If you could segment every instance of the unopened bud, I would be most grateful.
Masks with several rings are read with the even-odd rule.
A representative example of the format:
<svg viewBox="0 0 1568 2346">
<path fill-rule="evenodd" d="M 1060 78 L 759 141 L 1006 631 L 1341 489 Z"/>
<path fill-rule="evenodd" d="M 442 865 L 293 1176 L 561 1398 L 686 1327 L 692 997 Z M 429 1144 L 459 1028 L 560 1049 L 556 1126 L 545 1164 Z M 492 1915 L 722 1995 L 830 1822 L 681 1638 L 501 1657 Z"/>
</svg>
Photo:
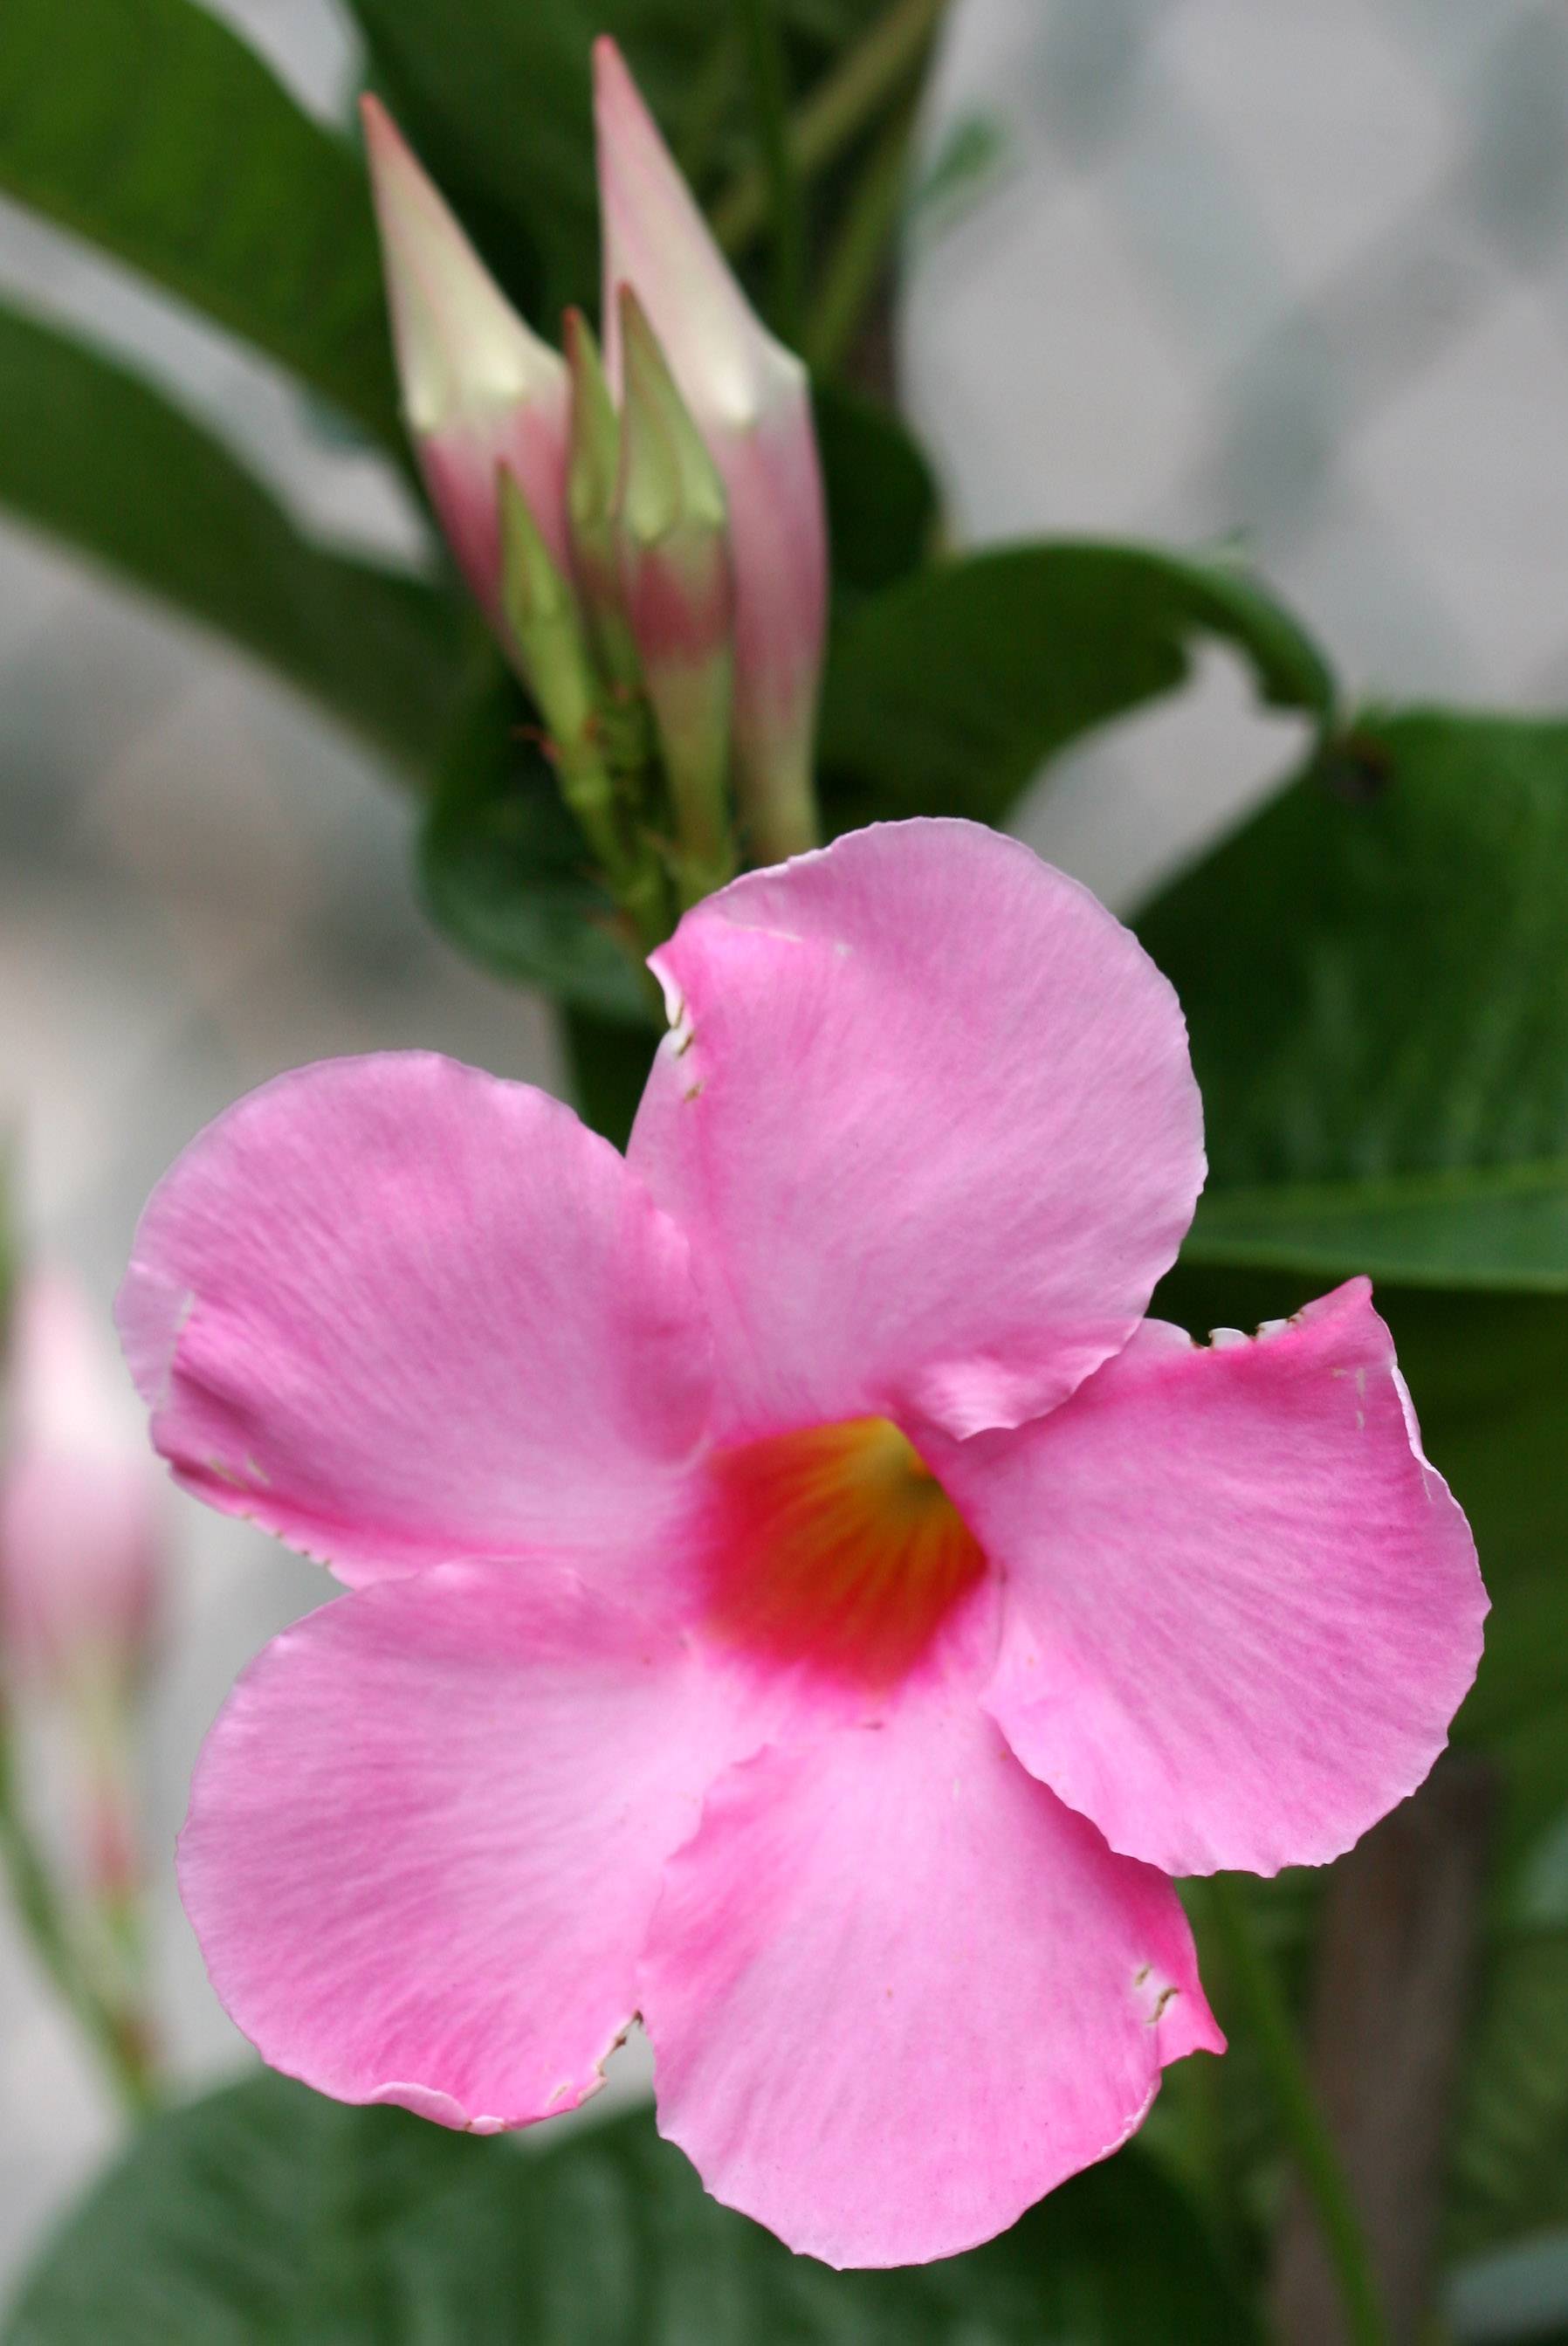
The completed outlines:
<svg viewBox="0 0 1568 2346">
<path fill-rule="evenodd" d="M 506 300 L 382 105 L 370 96 L 361 104 L 404 413 L 432 501 L 468 584 L 494 622 L 499 612 L 501 563 L 494 484 L 501 464 L 518 480 L 546 544 L 559 565 L 568 561 L 565 503 L 568 390 L 565 366 L 558 354 L 533 333 Z"/>
<path fill-rule="evenodd" d="M 622 288 L 618 304 L 625 372 L 617 537 L 622 590 L 669 780 L 683 862 L 682 892 L 689 902 L 724 883 L 734 867 L 728 794 L 733 692 L 733 587 L 723 484 L 673 378 L 651 326 L 630 288 Z"/>
<path fill-rule="evenodd" d="M 825 508 L 806 371 L 761 325 L 726 263 L 613 42 L 606 36 L 595 48 L 596 115 L 604 251 L 606 362 L 612 387 L 631 366 L 616 328 L 619 288 L 632 286 L 725 484 L 734 597 L 734 734 L 742 806 L 758 856 L 771 861 L 816 843 L 811 760 L 827 603 L 828 571 Z"/>
<path fill-rule="evenodd" d="M 571 386 L 567 509 L 573 566 L 587 623 L 604 671 L 616 692 L 629 696 L 640 688 L 640 666 L 624 604 L 617 553 L 616 520 L 620 465 L 620 423 L 592 332 L 579 310 L 565 312 L 565 343 Z"/>
</svg>

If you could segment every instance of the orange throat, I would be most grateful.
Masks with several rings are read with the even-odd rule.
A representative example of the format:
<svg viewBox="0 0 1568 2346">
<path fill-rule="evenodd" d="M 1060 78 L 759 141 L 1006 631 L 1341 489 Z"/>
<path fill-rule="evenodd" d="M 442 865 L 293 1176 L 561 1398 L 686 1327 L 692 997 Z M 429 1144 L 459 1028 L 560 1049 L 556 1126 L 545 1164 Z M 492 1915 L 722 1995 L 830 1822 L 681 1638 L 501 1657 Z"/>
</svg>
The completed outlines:
<svg viewBox="0 0 1568 2346">
<path fill-rule="evenodd" d="M 713 1467 L 716 1504 L 710 1559 L 709 1631 L 726 1642 L 777 1662 L 809 1664 L 841 1679 L 883 1688 L 901 1678 L 929 1648 L 942 1623 L 985 1573 L 984 1556 L 943 1489 L 906 1437 L 886 1418 L 868 1417 L 776 1436 L 720 1454 Z"/>
</svg>

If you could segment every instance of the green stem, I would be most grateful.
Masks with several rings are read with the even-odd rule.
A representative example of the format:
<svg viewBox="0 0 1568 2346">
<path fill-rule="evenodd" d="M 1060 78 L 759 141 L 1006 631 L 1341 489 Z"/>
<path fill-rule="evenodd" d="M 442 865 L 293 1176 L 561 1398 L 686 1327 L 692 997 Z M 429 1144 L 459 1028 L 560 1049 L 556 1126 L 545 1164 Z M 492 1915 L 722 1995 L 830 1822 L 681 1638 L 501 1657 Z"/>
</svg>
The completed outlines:
<svg viewBox="0 0 1568 2346">
<path fill-rule="evenodd" d="M 792 344 L 799 344 L 804 311 L 807 236 L 804 199 L 789 142 L 787 75 L 774 0 L 737 0 L 745 38 L 774 249 L 774 321 L 782 338 Z"/>
<path fill-rule="evenodd" d="M 815 372 L 833 372 L 850 346 L 881 274 L 899 220 L 906 181 L 909 150 L 917 110 L 912 101 L 907 101 L 896 109 L 876 143 L 843 218 L 837 239 L 826 262 L 802 351 Z"/>
<path fill-rule="evenodd" d="M 1312 2203 L 1339 2285 L 1349 2336 L 1355 2346 L 1391 2346 L 1363 2230 L 1331 2134 L 1317 2100 L 1279 1982 L 1257 1936 L 1243 1892 L 1234 1878 L 1220 1874 L 1207 1883 L 1208 1912 L 1237 1997 L 1245 2008 L 1289 2146 Z"/>
<path fill-rule="evenodd" d="M 100 1997 L 79 1958 L 48 1869 L 21 1810 L 9 1719 L 0 1708 L 0 1859 L 20 1920 L 41 1965 L 93 2046 L 128 2116 L 145 2117 L 158 2099 L 147 2048 L 140 2033 Z"/>
<path fill-rule="evenodd" d="M 793 171 L 804 184 L 832 162 L 877 115 L 887 99 L 921 69 L 948 0 L 895 0 L 870 31 L 817 86 L 789 119 L 786 143 Z M 765 227 L 769 219 L 769 183 L 764 168 L 756 165 L 740 173 L 713 206 L 710 217 L 716 238 L 731 256 L 748 248 Z"/>
</svg>

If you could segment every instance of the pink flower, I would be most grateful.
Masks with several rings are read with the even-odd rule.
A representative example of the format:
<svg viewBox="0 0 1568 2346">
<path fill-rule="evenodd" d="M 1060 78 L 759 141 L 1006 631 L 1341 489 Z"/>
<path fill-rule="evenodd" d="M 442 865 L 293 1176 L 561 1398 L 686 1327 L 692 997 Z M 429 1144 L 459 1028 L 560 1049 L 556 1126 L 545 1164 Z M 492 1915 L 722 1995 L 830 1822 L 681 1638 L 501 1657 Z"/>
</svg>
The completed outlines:
<svg viewBox="0 0 1568 2346">
<path fill-rule="evenodd" d="M 560 568 L 568 565 L 565 502 L 569 393 L 565 362 L 527 327 L 501 291 L 379 100 L 366 96 L 361 109 L 385 270 L 404 413 L 433 506 L 471 589 L 494 624 L 499 618 L 501 561 L 496 474 L 503 464 L 516 477 L 545 542 Z"/>
<path fill-rule="evenodd" d="M 525 2124 L 580 2103 L 636 2013 L 654 2044 L 660 2120 L 718 2197 L 833 2264 L 924 2260 L 977 2243 L 1137 2127 L 1168 2060 L 1220 2044 L 1169 1873 L 1328 1860 L 1422 1780 L 1475 1667 L 1485 1603 L 1464 1518 L 1422 1455 L 1388 1335 L 1358 1280 L 1258 1339 L 1202 1348 L 1143 1313 L 1187 1225 L 1203 1175 L 1199 1106 L 1175 997 L 1137 944 L 1086 892 L 1011 841 L 955 821 L 868 830 L 702 903 L 653 959 L 672 1010 L 626 1160 L 541 1094 L 423 1054 L 339 1062 L 281 1076 L 194 1141 L 148 1204 L 119 1306 L 158 1445 L 185 1485 L 331 1563 L 351 1591 L 284 1634 L 245 1675 L 206 1745 L 180 1851 L 184 1894 L 220 1996 L 269 2061 L 348 2101 L 391 2101 L 479 2132 Z"/>
<path fill-rule="evenodd" d="M 108 1342 L 76 1287 L 58 1274 L 38 1273 L 25 1281 L 14 1305 L 0 1410 L 0 1673 L 25 1684 L 84 1698 L 117 1693 L 138 1669 L 154 1631 L 162 1575 L 161 1494 L 149 1466 L 132 1398 Z"/>
</svg>

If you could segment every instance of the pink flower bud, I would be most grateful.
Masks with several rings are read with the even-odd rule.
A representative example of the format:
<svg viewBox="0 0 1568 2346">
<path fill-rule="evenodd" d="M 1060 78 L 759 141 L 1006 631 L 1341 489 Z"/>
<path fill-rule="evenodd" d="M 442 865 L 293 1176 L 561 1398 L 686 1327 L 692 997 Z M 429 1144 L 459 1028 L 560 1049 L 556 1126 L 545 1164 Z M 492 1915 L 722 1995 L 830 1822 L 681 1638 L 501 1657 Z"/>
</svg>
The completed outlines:
<svg viewBox="0 0 1568 2346">
<path fill-rule="evenodd" d="M 160 1480 L 139 1428 L 134 1397 L 117 1370 L 107 1325 L 101 1332 L 81 1293 L 62 1277 L 36 1273 L 18 1289 L 11 1321 L 0 1421 L 0 1668 L 18 1683 L 77 1693 L 130 1680 L 146 1653 L 156 1624 L 164 1559 Z"/>
<path fill-rule="evenodd" d="M 533 333 L 504 297 L 383 107 L 368 96 L 361 105 L 405 417 L 438 517 L 470 586 L 494 622 L 499 619 L 501 557 L 495 482 L 501 464 L 517 480 L 552 557 L 565 569 L 568 560 L 565 505 L 569 380 L 561 356 Z"/>
<path fill-rule="evenodd" d="M 646 311 L 687 407 L 723 478 L 728 505 L 735 590 L 735 735 L 742 799 L 756 852 L 766 861 L 812 845 L 810 760 L 827 597 L 826 523 L 807 374 L 802 363 L 764 330 L 722 257 L 612 40 L 603 37 L 595 47 L 596 102 L 604 259 L 606 360 L 617 390 L 624 369 L 618 291 L 629 284 Z"/>
</svg>

